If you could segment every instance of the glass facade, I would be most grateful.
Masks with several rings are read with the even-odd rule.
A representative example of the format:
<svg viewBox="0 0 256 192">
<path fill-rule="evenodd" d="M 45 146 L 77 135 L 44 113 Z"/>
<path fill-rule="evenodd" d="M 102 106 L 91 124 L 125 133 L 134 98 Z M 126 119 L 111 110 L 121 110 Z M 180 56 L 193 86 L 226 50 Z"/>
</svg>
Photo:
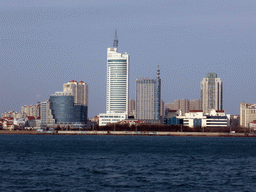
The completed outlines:
<svg viewBox="0 0 256 192">
<path fill-rule="evenodd" d="M 55 123 L 86 123 L 87 119 L 87 106 L 81 105 L 74 105 L 74 97 L 72 96 L 56 96 L 52 95 L 51 97 L 50 95 L 50 107 L 52 111 L 54 119 L 55 119 Z"/>
<path fill-rule="evenodd" d="M 193 126 L 195 127 L 199 126 L 200 128 L 202 124 L 202 120 L 200 119 L 193 119 Z"/>
</svg>

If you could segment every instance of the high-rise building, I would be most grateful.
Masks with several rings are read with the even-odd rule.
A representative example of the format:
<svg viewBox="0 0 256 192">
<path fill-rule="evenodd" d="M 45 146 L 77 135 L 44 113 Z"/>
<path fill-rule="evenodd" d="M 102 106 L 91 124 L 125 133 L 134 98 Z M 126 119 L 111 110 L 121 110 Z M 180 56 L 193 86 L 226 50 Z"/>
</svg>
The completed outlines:
<svg viewBox="0 0 256 192">
<path fill-rule="evenodd" d="M 189 100 L 187 99 L 181 99 L 180 101 L 180 105 L 179 110 L 180 108 L 183 116 L 184 114 L 189 112 Z"/>
<path fill-rule="evenodd" d="M 240 103 L 240 126 L 243 127 L 248 127 L 248 125 L 251 121 L 256 120 L 256 104 L 250 105 L 252 104 L 246 104 L 245 102 L 241 102 L 243 103 Z"/>
<path fill-rule="evenodd" d="M 63 84 L 63 92 L 71 92 L 74 97 L 74 104 L 87 106 L 88 108 L 88 85 L 82 81 L 78 82 L 73 80 L 65 84 Z"/>
<path fill-rule="evenodd" d="M 55 121 L 52 114 L 52 110 L 50 108 L 50 101 L 48 98 L 47 100 L 41 103 L 41 112 L 40 110 L 41 118 L 41 126 L 44 127 L 47 125 L 51 124 L 55 124 Z"/>
<path fill-rule="evenodd" d="M 164 106 L 165 108 L 164 102 L 162 99 L 160 102 L 160 117 L 163 117 L 165 114 L 165 109 Z"/>
<path fill-rule="evenodd" d="M 88 115 L 88 85 L 82 81 L 78 82 L 73 80 L 65 84 L 63 84 L 63 92 L 67 92 L 71 93 L 74 98 L 74 103 L 75 105 L 79 105 L 86 106 L 86 114 Z M 88 120 L 88 116 L 86 117 Z"/>
<path fill-rule="evenodd" d="M 124 119 L 128 118 L 128 114 L 129 84 L 129 55 L 125 52 L 124 54 L 118 53 L 118 43 L 117 32 L 115 32 L 114 44 L 112 48 L 107 48 L 107 79 L 106 102 L 106 114 L 100 114 L 99 125 L 105 125 L 109 123 L 115 123 Z"/>
<path fill-rule="evenodd" d="M 176 110 L 180 109 L 180 100 L 176 100 L 178 99 L 174 100 L 174 109 L 172 110 Z"/>
<path fill-rule="evenodd" d="M 196 99 L 194 100 L 190 100 L 189 103 L 189 110 L 199 110 L 202 108 L 200 106 L 201 102 L 200 104 L 200 99 Z"/>
<path fill-rule="evenodd" d="M 25 113 L 27 115 L 25 116 L 30 116 L 30 110 L 29 105 L 25 105 L 21 107 L 21 113 Z"/>
<path fill-rule="evenodd" d="M 171 110 L 175 110 L 175 106 L 174 103 L 167 103 L 164 105 L 165 111 L 165 115 L 167 115 L 168 111 Z M 177 109 L 176 108 L 176 110 L 177 110 Z"/>
<path fill-rule="evenodd" d="M 21 112 L 26 114 L 26 116 L 34 116 L 36 120 L 40 115 L 40 104 L 39 101 L 37 105 L 25 105 L 21 107 Z"/>
<path fill-rule="evenodd" d="M 52 114 L 56 124 L 60 124 L 65 125 L 70 124 L 74 125 L 75 124 L 80 126 L 84 126 L 86 124 L 87 120 L 87 106 L 83 105 L 76 105 L 74 102 L 74 96 L 69 92 L 56 92 L 56 93 L 50 96 L 50 109 L 52 110 Z"/>
<path fill-rule="evenodd" d="M 129 70 L 129 55 L 126 53 L 122 54 L 117 52 L 117 48 L 108 48 L 107 53 L 107 84 L 106 107 L 107 113 L 123 113 L 128 114 L 128 97 L 129 95 L 128 88 L 129 82 L 128 84 L 129 76 L 128 74 Z"/>
<path fill-rule="evenodd" d="M 135 112 L 136 110 L 136 116 L 135 114 L 136 119 L 160 120 L 160 110 L 161 90 L 161 80 L 159 74 L 160 76 L 160 71 L 158 68 L 157 73 L 157 79 L 142 78 L 136 80 L 136 87 L 135 91 L 136 103 L 136 107 Z"/>
<path fill-rule="evenodd" d="M 129 104 L 128 115 L 130 116 L 134 116 L 135 114 L 135 100 L 129 100 Z"/>
<path fill-rule="evenodd" d="M 208 113 L 212 110 L 210 109 L 221 110 L 223 109 L 222 97 L 223 99 L 223 83 L 222 83 L 220 78 L 217 78 L 217 74 L 213 73 L 208 73 L 201 83 L 201 109 L 202 109 L 204 113 Z"/>
<path fill-rule="evenodd" d="M 180 110 L 181 114 L 184 115 L 190 111 L 188 110 L 200 110 L 200 100 L 198 99 L 192 100 L 190 101 L 187 99 L 176 100 L 178 99 L 174 100 L 174 103 L 169 103 L 165 104 L 165 115 L 167 115 L 167 112 L 170 110 Z"/>
</svg>

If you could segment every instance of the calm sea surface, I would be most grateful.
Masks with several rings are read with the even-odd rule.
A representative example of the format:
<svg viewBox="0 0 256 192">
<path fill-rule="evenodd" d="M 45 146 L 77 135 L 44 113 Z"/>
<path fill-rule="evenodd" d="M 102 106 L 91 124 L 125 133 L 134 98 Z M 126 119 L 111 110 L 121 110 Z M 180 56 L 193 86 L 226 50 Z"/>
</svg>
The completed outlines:
<svg viewBox="0 0 256 192">
<path fill-rule="evenodd" d="M 0 135 L 0 191 L 120 191 L 256 191 L 256 138 L 216 138 L 194 137 L 151 137 L 129 136 L 69 136 L 47 135 Z"/>
</svg>

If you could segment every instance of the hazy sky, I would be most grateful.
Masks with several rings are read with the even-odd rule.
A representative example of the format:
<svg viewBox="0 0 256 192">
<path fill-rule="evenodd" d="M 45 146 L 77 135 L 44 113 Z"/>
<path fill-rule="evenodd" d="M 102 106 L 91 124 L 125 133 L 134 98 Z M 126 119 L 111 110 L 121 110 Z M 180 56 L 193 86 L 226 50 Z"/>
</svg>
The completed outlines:
<svg viewBox="0 0 256 192">
<path fill-rule="evenodd" d="M 208 72 L 216 72 L 223 82 L 223 107 L 227 114 L 239 114 L 240 102 L 256 103 L 255 69 L 256 59 L 256 0 L 162 0 L 158 1 L 142 0 L 111 0 L 12 0 L 0 0 L 0 27 L 1 31 L 0 58 L 0 113 L 12 110 L 20 111 L 22 105 L 33 105 L 38 101 L 42 102 L 57 91 L 62 91 L 63 83 L 73 80 L 86 82 L 89 86 L 89 118 L 106 111 L 106 79 L 107 47 L 112 47 L 115 29 L 117 29 L 119 41 L 119 52 L 127 52 L 130 56 L 130 79 L 129 83 L 130 99 L 135 99 L 135 80 L 141 77 L 156 78 L 156 70 L 159 62 L 161 72 L 162 86 L 161 99 L 166 103 L 185 98 L 191 100 L 200 98 L 200 83 Z"/>
</svg>

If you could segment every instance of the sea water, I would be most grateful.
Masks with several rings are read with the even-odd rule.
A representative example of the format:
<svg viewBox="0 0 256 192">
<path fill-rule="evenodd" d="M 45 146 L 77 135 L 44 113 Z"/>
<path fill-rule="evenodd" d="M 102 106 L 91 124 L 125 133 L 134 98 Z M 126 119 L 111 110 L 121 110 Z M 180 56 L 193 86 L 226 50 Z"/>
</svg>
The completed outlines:
<svg viewBox="0 0 256 192">
<path fill-rule="evenodd" d="M 60 135 L 0 135 L 0 191 L 120 191 L 256 191 L 256 138 L 194 137 L 170 137 L 144 136 L 78 136 L 72 135 L 68 136 Z"/>
</svg>

